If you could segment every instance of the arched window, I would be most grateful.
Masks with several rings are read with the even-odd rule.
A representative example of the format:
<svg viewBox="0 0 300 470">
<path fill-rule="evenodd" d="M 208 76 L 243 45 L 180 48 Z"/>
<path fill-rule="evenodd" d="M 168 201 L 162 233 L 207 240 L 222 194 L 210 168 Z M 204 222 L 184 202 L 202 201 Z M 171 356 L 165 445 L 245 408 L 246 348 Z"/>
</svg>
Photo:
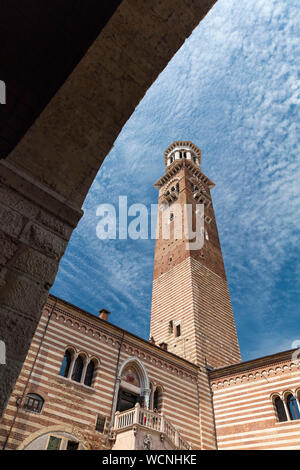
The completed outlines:
<svg viewBox="0 0 300 470">
<path fill-rule="evenodd" d="M 159 412 L 161 411 L 162 403 L 162 389 L 159 387 L 157 387 L 154 392 L 153 399 L 153 410 L 155 410 Z"/>
<path fill-rule="evenodd" d="M 300 414 L 297 402 L 295 397 L 291 394 L 287 396 L 287 404 L 290 417 L 291 421 L 292 420 L 300 419 Z"/>
<path fill-rule="evenodd" d="M 72 354 L 70 350 L 66 350 L 62 363 L 61 368 L 59 374 L 60 376 L 67 377 L 69 372 L 72 359 Z"/>
<path fill-rule="evenodd" d="M 279 423 L 280 422 L 288 421 L 287 420 L 287 418 L 285 409 L 284 404 L 280 397 L 278 396 L 277 396 L 274 401 L 274 403 L 276 410 Z"/>
<path fill-rule="evenodd" d="M 80 356 L 78 356 L 75 362 L 73 371 L 72 376 L 72 380 L 79 382 L 81 381 L 82 371 L 83 373 L 84 362 L 82 357 Z"/>
<path fill-rule="evenodd" d="M 24 402 L 23 408 L 27 411 L 38 413 L 42 413 L 41 412 L 44 402 L 43 398 L 40 395 L 36 394 L 30 394 L 32 393 L 28 394 L 27 395 Z"/>
<path fill-rule="evenodd" d="M 94 374 L 95 368 L 96 365 L 94 360 L 91 360 L 88 365 L 86 371 L 84 382 L 85 385 L 90 386 L 92 385 L 93 378 Z"/>
</svg>

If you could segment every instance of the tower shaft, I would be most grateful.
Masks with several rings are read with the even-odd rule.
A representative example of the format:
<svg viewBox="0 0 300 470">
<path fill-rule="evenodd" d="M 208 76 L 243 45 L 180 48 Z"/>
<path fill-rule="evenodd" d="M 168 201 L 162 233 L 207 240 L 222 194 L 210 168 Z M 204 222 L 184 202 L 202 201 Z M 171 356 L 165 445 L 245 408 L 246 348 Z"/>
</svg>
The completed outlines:
<svg viewBox="0 0 300 470">
<path fill-rule="evenodd" d="M 207 368 L 218 368 L 241 361 L 240 353 L 221 249 L 210 191 L 214 185 L 202 172 L 200 167 L 201 151 L 190 142 L 176 142 L 165 151 L 165 159 L 167 166 L 165 175 L 156 182 L 155 186 L 159 191 L 159 207 L 164 210 L 158 210 L 157 234 L 155 253 L 150 334 L 157 344 L 167 343 L 169 351 L 197 364 L 199 368 L 199 413 L 202 448 L 211 448 L 215 446 L 213 413 L 207 372 Z M 179 222 L 183 225 L 187 206 L 190 206 L 193 230 L 197 233 L 197 211 L 204 209 L 202 226 L 204 243 L 202 247 L 193 249 L 185 233 L 180 237 L 178 231 Z M 165 237 L 166 224 L 170 226 L 170 237 Z"/>
</svg>

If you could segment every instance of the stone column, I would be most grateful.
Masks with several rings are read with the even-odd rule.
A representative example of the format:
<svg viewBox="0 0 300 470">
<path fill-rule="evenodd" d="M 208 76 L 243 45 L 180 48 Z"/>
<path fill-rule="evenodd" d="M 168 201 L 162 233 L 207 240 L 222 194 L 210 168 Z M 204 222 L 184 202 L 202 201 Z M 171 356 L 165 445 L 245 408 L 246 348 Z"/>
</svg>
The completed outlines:
<svg viewBox="0 0 300 470">
<path fill-rule="evenodd" d="M 140 407 L 141 408 L 139 403 L 137 402 L 135 406 L 134 424 L 139 424 L 140 411 Z"/>
<path fill-rule="evenodd" d="M 86 374 L 87 369 L 89 362 L 88 358 L 86 358 L 83 369 L 80 382 L 82 384 L 84 384 L 84 382 Z"/>
<path fill-rule="evenodd" d="M 179 433 L 177 429 L 175 432 L 175 441 L 174 441 L 176 448 L 179 448 Z"/>
<path fill-rule="evenodd" d="M 287 421 L 291 421 L 290 414 L 286 403 L 285 398 L 282 398 L 283 403 L 287 418 Z"/>
<path fill-rule="evenodd" d="M 70 366 L 68 373 L 67 378 L 72 379 L 72 376 L 76 360 L 78 356 L 77 352 L 76 354 L 75 352 L 72 357 L 71 363 Z"/>
<path fill-rule="evenodd" d="M 6 160 L 0 160 L 0 341 L 4 341 L 6 349 L 6 365 L 0 365 L 0 417 L 3 412 L 21 369 L 47 297 L 56 275 L 60 260 L 64 253 L 73 230 L 82 216 L 82 211 L 73 206 L 56 193 L 31 177 L 23 171 Z"/>
</svg>

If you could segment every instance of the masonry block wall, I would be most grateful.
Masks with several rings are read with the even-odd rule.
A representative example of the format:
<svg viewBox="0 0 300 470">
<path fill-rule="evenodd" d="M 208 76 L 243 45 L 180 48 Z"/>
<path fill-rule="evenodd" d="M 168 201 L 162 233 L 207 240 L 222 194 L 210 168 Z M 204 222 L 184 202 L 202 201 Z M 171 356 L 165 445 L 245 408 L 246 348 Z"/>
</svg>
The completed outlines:
<svg viewBox="0 0 300 470">
<path fill-rule="evenodd" d="M 298 361 L 292 360 L 293 350 L 250 361 L 242 364 L 210 372 L 210 380 L 213 393 L 213 400 L 216 425 L 218 448 L 226 450 L 271 450 L 300 449 L 300 419 L 291 420 L 287 411 L 287 421 L 280 422 L 274 405 L 274 399 L 277 395 L 284 401 L 290 392 L 299 403 L 300 381 L 300 371 Z"/>
<path fill-rule="evenodd" d="M 17 449 L 26 439 L 30 443 L 30 436 L 39 431 L 64 427 L 82 435 L 84 440 L 92 449 L 101 449 L 105 447 L 107 430 L 111 415 L 119 349 L 121 344 L 119 367 L 126 358 L 133 356 L 138 357 L 146 367 L 151 383 L 162 387 L 162 412 L 194 448 L 200 448 L 199 435 L 197 367 L 150 343 L 120 329 L 111 324 L 60 300 L 55 306 L 35 364 L 35 358 L 46 327 L 48 317 L 55 303 L 55 297 L 50 297 L 45 307 L 25 362 L 6 409 L 0 427 L 0 446 L 4 443 L 15 415 L 17 407 L 17 401 L 22 395 L 33 363 L 33 371 L 26 389 L 26 393 L 36 393 L 42 396 L 45 401 L 41 414 L 31 413 L 24 410 L 21 405 L 9 438 L 7 449 Z M 99 362 L 92 388 L 60 376 L 59 373 L 66 348 L 70 346 L 92 358 L 97 358 Z M 95 430 L 96 418 L 99 413 L 106 417 L 106 426 L 103 435 Z"/>
</svg>

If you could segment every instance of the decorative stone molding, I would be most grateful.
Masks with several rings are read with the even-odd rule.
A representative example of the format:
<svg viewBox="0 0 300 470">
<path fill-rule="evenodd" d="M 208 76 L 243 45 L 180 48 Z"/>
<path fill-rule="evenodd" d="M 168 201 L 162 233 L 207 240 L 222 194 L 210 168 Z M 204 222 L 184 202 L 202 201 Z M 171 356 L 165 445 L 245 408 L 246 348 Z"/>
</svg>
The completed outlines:
<svg viewBox="0 0 300 470">
<path fill-rule="evenodd" d="M 268 369 L 258 370 L 254 370 L 246 374 L 240 375 L 228 376 L 221 378 L 217 381 L 212 381 L 211 384 L 212 390 L 216 390 L 222 388 L 233 385 L 237 385 L 258 380 L 265 378 L 283 374 L 290 373 L 300 368 L 300 363 L 296 364 L 292 362 L 288 362 L 276 367 L 272 367 Z"/>
<path fill-rule="evenodd" d="M 181 168 L 185 167 L 189 169 L 193 175 L 202 181 L 210 189 L 214 187 L 214 183 L 207 177 L 203 174 L 200 168 L 193 162 L 189 160 L 183 159 L 175 160 L 167 169 L 165 173 L 154 185 L 155 188 L 159 190 L 162 186 L 171 180 L 178 172 Z"/>
</svg>

